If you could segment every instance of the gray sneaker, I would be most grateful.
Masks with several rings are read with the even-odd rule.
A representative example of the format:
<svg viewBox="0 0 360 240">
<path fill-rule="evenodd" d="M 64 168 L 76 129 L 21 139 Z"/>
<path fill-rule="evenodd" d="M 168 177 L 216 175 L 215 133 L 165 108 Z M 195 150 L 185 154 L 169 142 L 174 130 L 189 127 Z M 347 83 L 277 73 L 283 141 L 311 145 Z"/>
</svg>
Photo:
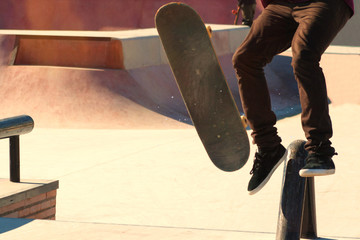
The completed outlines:
<svg viewBox="0 0 360 240">
<path fill-rule="evenodd" d="M 319 153 L 310 153 L 306 159 L 306 163 L 304 167 L 299 171 L 299 175 L 302 177 L 308 177 L 321 176 L 330 175 L 335 173 L 335 166 L 333 161 L 332 158 L 333 155 L 337 155 L 337 153 L 335 153 L 331 155 L 327 155 Z"/>
</svg>

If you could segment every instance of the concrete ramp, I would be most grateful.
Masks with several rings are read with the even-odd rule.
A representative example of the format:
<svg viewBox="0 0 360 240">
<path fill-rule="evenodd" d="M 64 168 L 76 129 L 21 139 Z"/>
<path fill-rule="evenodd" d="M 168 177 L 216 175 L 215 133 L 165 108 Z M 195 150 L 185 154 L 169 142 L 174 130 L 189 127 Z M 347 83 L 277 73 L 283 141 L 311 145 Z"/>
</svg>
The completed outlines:
<svg viewBox="0 0 360 240">
<path fill-rule="evenodd" d="M 133 100 L 145 107 L 151 110 L 159 113 L 163 115 L 185 123 L 191 124 L 191 120 L 187 112 L 174 78 L 168 65 L 161 65 L 128 70 L 130 74 L 146 95 L 152 101 L 146 102 L 134 99 Z M 294 78 L 291 63 L 291 58 L 286 56 L 276 56 L 273 61 L 269 65 L 265 67 L 265 72 L 268 82 L 268 86 L 270 91 L 273 109 L 279 119 L 297 114 L 301 111 L 297 84 Z M 243 113 L 239 94 L 237 81 L 232 64 L 232 54 L 227 54 L 219 57 L 219 60 L 226 78 L 229 86 L 236 102 L 240 112 Z M 134 88 L 134 95 L 136 93 Z"/>
<path fill-rule="evenodd" d="M 47 127 L 96 128 L 177 128 L 187 127 L 181 123 L 192 124 L 171 71 L 168 65 L 158 65 L 126 70 L 63 68 L 56 67 L 24 66 L 9 67 L 3 68 L 0 78 L 0 94 L 5 97 L 0 104 L 0 114 L 4 116 L 11 116 L 25 113 L 32 116 L 38 126 Z M 299 104 L 296 83 L 291 73 L 290 58 L 279 55 L 265 70 L 269 80 L 269 86 L 274 110 L 279 118 L 293 115 L 299 113 Z M 231 54 L 219 58 L 240 111 L 242 111 L 235 74 L 231 64 Z"/>
<path fill-rule="evenodd" d="M 4 116 L 11 116 L 25 113 L 32 116 L 39 127 L 90 128 L 117 128 L 122 129 L 143 128 L 186 128 L 191 127 L 191 122 L 168 64 L 155 28 L 141 30 L 100 32 L 42 31 L 18 31 L 4 30 L 0 32 L 9 36 L 16 36 L 14 41 L 15 49 L 11 49 L 11 42 L 8 38 L 4 43 L 4 55 L 7 53 L 9 58 L 13 57 L 12 66 L 3 66 L 0 78 L 0 93 L 4 98 L 0 105 L 0 114 Z M 231 66 L 231 53 L 247 34 L 249 28 L 221 25 L 213 25 L 213 41 L 230 82 L 234 80 L 234 72 Z M 118 51 L 111 51 L 112 58 L 119 60 L 120 69 L 108 68 L 93 68 L 99 63 L 93 64 L 90 60 L 106 59 L 106 55 L 101 51 L 90 51 L 92 45 L 104 50 L 116 43 Z M 59 47 L 62 51 L 52 52 L 51 57 L 47 56 L 51 45 Z M 76 46 L 72 48 L 70 42 L 77 42 Z M 72 57 L 76 54 L 83 54 L 84 59 L 78 56 Z M 76 52 L 73 48 L 81 48 L 81 52 Z M 5 55 L 2 62 L 6 62 Z M 26 59 L 27 65 L 23 65 Z M 94 41 L 90 39 L 100 39 Z M 32 48 L 30 52 L 26 50 Z"/>
<path fill-rule="evenodd" d="M 11 116 L 25 113 L 32 116 L 37 126 L 46 127 L 95 128 L 174 128 L 180 128 L 181 124 L 171 119 L 158 114 L 150 109 L 157 109 L 156 99 L 151 99 L 151 95 L 144 90 L 144 86 L 139 85 L 126 70 L 90 70 L 25 66 L 4 68 L 0 77 L 0 92 L 4 97 L 0 104 L 0 115 L 5 116 Z"/>
</svg>

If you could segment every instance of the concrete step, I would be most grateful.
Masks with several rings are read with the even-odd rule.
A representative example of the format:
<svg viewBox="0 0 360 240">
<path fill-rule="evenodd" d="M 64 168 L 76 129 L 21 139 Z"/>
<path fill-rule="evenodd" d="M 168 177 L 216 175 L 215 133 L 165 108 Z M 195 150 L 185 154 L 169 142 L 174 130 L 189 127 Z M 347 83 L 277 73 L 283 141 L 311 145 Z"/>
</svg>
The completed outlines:
<svg viewBox="0 0 360 240">
<path fill-rule="evenodd" d="M 260 240 L 275 239 L 274 233 L 243 232 L 239 231 L 208 229 L 199 229 L 158 226 L 143 226 L 115 224 L 88 223 L 41 220 L 0 218 L 0 232 L 2 240 L 15 240 L 19 239 L 35 240 L 50 239 L 54 240 L 61 239 L 89 239 L 87 240 L 103 239 L 112 240 L 110 239 L 145 240 L 150 240 L 165 239 L 170 240 L 197 239 L 245 239 Z"/>
<path fill-rule="evenodd" d="M 15 219 L 5 218 L 0 218 L 0 232 L 2 240 L 41 240 L 45 239 L 60 240 L 66 239 L 69 240 L 76 239 L 99 240 L 101 239 L 112 240 L 124 239 L 129 240 L 156 240 L 160 239 L 173 240 L 197 240 L 201 239 L 222 240 L 230 239 L 245 240 L 272 240 L 276 238 L 275 233 L 261 232 L 251 232 L 231 230 L 221 229 L 206 229 L 186 228 L 166 226 L 143 226 L 137 225 L 115 224 L 88 223 L 44 220 Z M 332 237 L 328 239 L 344 240 L 359 239 L 348 237 Z"/>
</svg>

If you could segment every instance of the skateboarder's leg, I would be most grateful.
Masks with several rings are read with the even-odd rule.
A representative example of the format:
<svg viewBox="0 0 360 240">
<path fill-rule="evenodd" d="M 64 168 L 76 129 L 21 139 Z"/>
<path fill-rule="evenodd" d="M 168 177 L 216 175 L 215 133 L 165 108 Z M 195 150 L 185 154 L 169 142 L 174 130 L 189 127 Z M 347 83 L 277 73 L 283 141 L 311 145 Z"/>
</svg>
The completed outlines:
<svg viewBox="0 0 360 240">
<path fill-rule="evenodd" d="M 260 147 L 267 148 L 271 148 L 278 145 L 281 141 L 277 134 L 277 130 L 274 126 L 276 122 L 276 117 L 271 108 L 270 98 L 263 67 L 272 60 L 273 56 L 289 48 L 291 43 L 292 38 L 297 26 L 296 22 L 292 20 L 291 9 L 286 5 L 270 4 L 254 22 L 249 34 L 242 44 L 236 51 L 233 57 L 233 62 L 239 83 L 239 90 L 244 111 L 252 131 L 253 142 Z"/>
<path fill-rule="evenodd" d="M 296 80 L 298 80 L 300 97 L 303 111 L 301 117 L 303 128 L 308 141 L 305 147 L 310 153 L 313 147 L 318 145 L 323 142 L 323 147 L 331 145 L 328 141 L 332 135 L 332 128 L 329 114 L 327 93 L 325 79 L 319 63 L 321 56 L 339 31 L 344 25 L 350 16 L 350 11 L 347 6 L 343 1 L 333 0 L 322 0 L 294 8 L 294 19 L 299 22 L 299 26 L 294 36 L 292 44 L 293 58 L 292 63 Z"/>
<path fill-rule="evenodd" d="M 254 22 L 249 34 L 243 43 L 237 50 L 233 58 L 233 62 L 239 82 L 239 90 L 244 111 L 252 131 L 253 142 L 258 145 L 258 151 L 255 155 L 254 163 L 251 172 L 252 176 L 249 183 L 248 188 L 249 193 L 253 194 L 259 191 L 267 182 L 275 170 L 280 164 L 284 158 L 286 150 L 280 143 L 281 139 L 278 135 L 275 127 L 276 117 L 274 113 L 271 109 L 270 97 L 264 73 L 263 67 L 272 60 L 273 56 L 277 55 L 290 47 L 293 35 L 297 28 L 297 24 L 293 19 L 291 15 L 292 11 L 288 3 L 284 1 L 281 5 L 278 0 L 277 4 L 270 4 Z"/>
<path fill-rule="evenodd" d="M 339 31 L 345 24 L 349 18 L 351 13 L 348 7 L 343 1 L 333 0 L 320 0 L 308 4 L 304 4 L 294 8 L 294 19 L 299 22 L 299 26 L 294 36 L 292 44 L 294 74 L 299 86 L 300 99 L 302 107 L 301 119 L 303 128 L 307 141 L 305 148 L 310 154 L 310 159 L 314 159 L 320 154 L 321 161 L 328 162 L 330 169 L 323 172 L 324 174 L 330 174 L 336 172 L 331 158 L 336 152 L 331 146 L 330 138 L 332 137 L 332 126 L 329 114 L 327 92 L 324 75 L 319 64 L 321 56 Z"/>
</svg>

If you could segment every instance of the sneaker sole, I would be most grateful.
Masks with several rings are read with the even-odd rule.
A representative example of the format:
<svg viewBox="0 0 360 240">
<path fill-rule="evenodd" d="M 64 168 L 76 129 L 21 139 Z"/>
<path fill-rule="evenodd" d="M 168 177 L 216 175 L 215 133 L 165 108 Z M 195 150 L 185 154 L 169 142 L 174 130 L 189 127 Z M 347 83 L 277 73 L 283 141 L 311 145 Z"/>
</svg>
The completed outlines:
<svg viewBox="0 0 360 240">
<path fill-rule="evenodd" d="M 326 170 L 322 169 L 302 169 L 299 171 L 299 175 L 302 177 L 307 177 L 322 176 L 331 175 L 335 173 L 335 169 L 330 169 Z"/>
<path fill-rule="evenodd" d="M 284 154 L 280 159 L 278 162 L 272 169 L 268 175 L 260 185 L 259 183 L 259 186 L 251 191 L 247 192 L 250 194 L 248 195 L 253 195 L 260 191 L 266 184 L 268 182 L 272 175 L 279 166 L 286 160 L 288 152 L 286 148 L 286 150 Z"/>
</svg>

